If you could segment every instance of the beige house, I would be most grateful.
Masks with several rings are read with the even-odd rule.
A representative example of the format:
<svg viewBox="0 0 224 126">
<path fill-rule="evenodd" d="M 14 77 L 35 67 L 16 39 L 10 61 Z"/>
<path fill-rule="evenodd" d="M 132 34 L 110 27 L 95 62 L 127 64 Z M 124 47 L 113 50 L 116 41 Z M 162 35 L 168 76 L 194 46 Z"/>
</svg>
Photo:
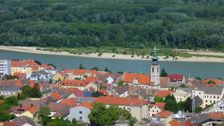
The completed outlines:
<svg viewBox="0 0 224 126">
<path fill-rule="evenodd" d="M 94 102 L 97 102 L 102 103 L 106 105 L 108 108 L 111 105 L 116 105 L 121 108 L 124 109 L 128 110 L 132 116 L 133 117 L 134 117 L 139 121 L 140 121 L 145 118 L 148 118 L 148 104 L 149 102 L 145 100 L 136 99 L 130 98 L 114 97 L 101 96 L 103 97 L 99 97 L 94 100 Z"/>
<path fill-rule="evenodd" d="M 175 90 L 177 91 L 173 93 L 173 95 L 175 98 L 177 102 L 183 101 L 181 102 L 185 101 L 187 101 L 185 100 L 189 97 L 191 97 L 191 93 L 181 90 Z"/>
<path fill-rule="evenodd" d="M 197 89 L 192 90 L 192 93 L 194 97 L 198 96 L 202 99 L 203 103 L 202 103 L 201 107 L 204 108 L 209 105 L 211 105 L 221 100 L 222 100 L 222 99 L 224 96 L 224 87 L 219 86 L 215 87 L 201 86 L 203 87 L 200 87 Z"/>
<path fill-rule="evenodd" d="M 56 82 L 60 80 L 60 81 L 64 80 L 64 75 L 60 73 L 55 73 L 57 74 L 53 75 L 52 80 L 54 82 Z"/>
</svg>

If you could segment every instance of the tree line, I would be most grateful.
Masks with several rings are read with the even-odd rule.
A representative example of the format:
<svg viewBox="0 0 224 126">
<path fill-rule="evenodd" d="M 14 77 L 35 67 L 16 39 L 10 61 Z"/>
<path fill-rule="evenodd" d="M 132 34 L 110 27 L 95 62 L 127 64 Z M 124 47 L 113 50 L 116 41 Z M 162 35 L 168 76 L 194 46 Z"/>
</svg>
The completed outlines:
<svg viewBox="0 0 224 126">
<path fill-rule="evenodd" d="M 56 1 L 44 0 L 29 1 L 23 0 L 18 1 L 16 0 L 2 0 L 0 3 L 0 45 L 18 45 L 29 46 L 52 47 L 84 47 L 88 46 L 99 47 L 105 46 L 142 48 L 157 45 L 176 48 L 188 48 L 192 49 L 203 48 L 208 48 L 221 50 L 224 49 L 224 26 L 223 22 L 224 14 L 224 0 L 115 0 L 81 0 L 83 1 L 76 0 Z"/>
</svg>

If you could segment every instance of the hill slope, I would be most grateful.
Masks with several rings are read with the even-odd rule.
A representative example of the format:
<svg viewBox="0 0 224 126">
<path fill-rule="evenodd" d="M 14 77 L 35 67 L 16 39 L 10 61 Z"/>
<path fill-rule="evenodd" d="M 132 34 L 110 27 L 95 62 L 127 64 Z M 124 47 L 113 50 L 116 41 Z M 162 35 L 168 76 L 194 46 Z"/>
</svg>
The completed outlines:
<svg viewBox="0 0 224 126">
<path fill-rule="evenodd" d="M 107 46 L 132 47 L 142 48 L 151 46 L 152 45 L 160 45 L 169 47 L 190 48 L 210 48 L 220 50 L 224 49 L 224 0 L 62 0 L 0 0 L 0 45 L 14 45 L 50 47 L 81 47 L 92 46 L 96 47 Z"/>
</svg>

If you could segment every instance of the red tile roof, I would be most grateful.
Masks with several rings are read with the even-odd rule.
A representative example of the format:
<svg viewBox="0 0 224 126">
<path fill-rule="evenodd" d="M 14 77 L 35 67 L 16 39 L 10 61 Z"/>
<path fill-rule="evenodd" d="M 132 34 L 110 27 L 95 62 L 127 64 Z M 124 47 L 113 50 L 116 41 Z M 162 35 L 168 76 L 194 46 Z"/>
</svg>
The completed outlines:
<svg viewBox="0 0 224 126">
<path fill-rule="evenodd" d="M 65 104 L 71 107 L 72 107 L 76 105 L 76 99 L 75 98 L 72 98 L 68 99 L 64 99 L 60 102 L 63 104 Z"/>
<path fill-rule="evenodd" d="M 169 122 L 171 126 L 182 126 L 182 123 L 176 120 L 171 120 L 173 121 Z"/>
<path fill-rule="evenodd" d="M 55 92 L 54 92 L 50 95 L 53 97 L 58 100 L 59 100 L 63 97 L 59 96 L 61 95 Z"/>
<path fill-rule="evenodd" d="M 209 113 L 208 116 L 213 119 L 224 119 L 224 113 L 222 112 L 211 112 L 213 113 Z"/>
<path fill-rule="evenodd" d="M 132 83 L 135 79 L 137 80 L 139 84 L 150 84 L 151 82 L 149 75 L 141 74 L 127 73 L 125 73 L 123 77 L 123 80 L 121 80 L 128 83 Z"/>
<path fill-rule="evenodd" d="M 214 82 L 214 84 L 212 84 L 213 86 L 217 85 L 224 84 L 224 81 L 223 81 L 219 79 L 211 78 L 207 78 L 209 79 L 202 80 L 202 83 L 208 85 L 209 80 L 210 81 Z"/>
<path fill-rule="evenodd" d="M 166 90 L 160 90 L 162 91 L 159 91 L 154 95 L 161 98 L 167 97 L 165 96 L 171 95 L 175 92 L 174 91 Z"/>
<path fill-rule="evenodd" d="M 132 106 L 140 106 L 149 104 L 149 102 L 145 100 L 143 100 L 131 98 L 116 97 L 102 96 L 97 98 L 93 101 L 96 102 L 98 102 L 103 103 L 109 105 L 117 105 Z"/>
<path fill-rule="evenodd" d="M 70 88 L 69 87 L 68 92 L 72 93 L 77 97 L 84 97 L 83 93 L 84 92 L 77 88 Z"/>
<path fill-rule="evenodd" d="M 13 60 L 12 63 L 12 67 L 31 67 L 33 71 L 34 70 L 38 70 L 40 65 L 38 64 L 33 60 Z"/>
<path fill-rule="evenodd" d="M 75 69 L 74 71 L 73 69 L 73 74 L 80 75 L 86 74 L 87 73 L 96 74 L 98 72 L 95 70 L 91 70 L 79 69 Z"/>
<path fill-rule="evenodd" d="M 184 75 L 180 74 L 172 74 L 168 75 L 168 76 L 171 82 L 182 81 L 183 81 Z"/>
<path fill-rule="evenodd" d="M 3 122 L 3 126 L 17 126 L 16 122 Z M 1 121 L 0 123 L 1 125 Z"/>
<path fill-rule="evenodd" d="M 164 109 L 165 107 L 165 103 L 161 102 L 156 102 L 156 104 L 155 105 L 161 109 Z"/>
<path fill-rule="evenodd" d="M 88 102 L 84 102 L 79 105 L 90 109 L 92 109 L 93 108 L 92 103 Z"/>
<path fill-rule="evenodd" d="M 62 85 L 69 86 L 84 86 L 84 87 L 89 84 L 87 81 L 83 80 L 62 80 L 61 84 L 62 82 Z"/>
<path fill-rule="evenodd" d="M 88 77 L 84 80 L 89 83 L 93 82 L 97 82 L 98 78 L 97 80 L 97 77 L 91 76 L 89 77 Z"/>
<path fill-rule="evenodd" d="M 172 112 L 165 110 L 164 110 L 160 112 L 156 115 L 159 115 L 160 118 L 167 118 L 173 114 Z"/>
<path fill-rule="evenodd" d="M 39 110 L 39 108 L 34 106 L 30 108 L 29 107 L 28 111 L 33 114 L 37 113 Z"/>
</svg>

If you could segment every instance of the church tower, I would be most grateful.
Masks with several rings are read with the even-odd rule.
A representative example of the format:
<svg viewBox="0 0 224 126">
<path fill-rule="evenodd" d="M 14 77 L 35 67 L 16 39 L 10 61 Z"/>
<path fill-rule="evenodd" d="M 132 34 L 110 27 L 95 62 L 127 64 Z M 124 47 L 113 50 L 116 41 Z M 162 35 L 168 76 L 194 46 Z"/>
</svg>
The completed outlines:
<svg viewBox="0 0 224 126">
<path fill-rule="evenodd" d="M 153 53 L 152 61 L 151 68 L 151 82 L 154 82 L 154 85 L 159 85 L 160 83 L 160 68 L 158 60 L 159 59 L 157 55 L 157 50 L 154 46 Z"/>
</svg>

